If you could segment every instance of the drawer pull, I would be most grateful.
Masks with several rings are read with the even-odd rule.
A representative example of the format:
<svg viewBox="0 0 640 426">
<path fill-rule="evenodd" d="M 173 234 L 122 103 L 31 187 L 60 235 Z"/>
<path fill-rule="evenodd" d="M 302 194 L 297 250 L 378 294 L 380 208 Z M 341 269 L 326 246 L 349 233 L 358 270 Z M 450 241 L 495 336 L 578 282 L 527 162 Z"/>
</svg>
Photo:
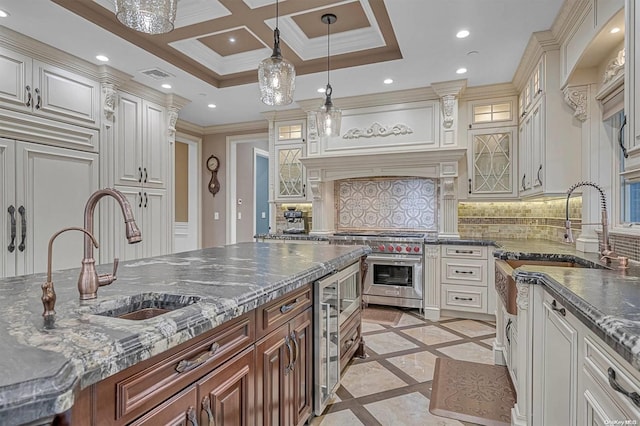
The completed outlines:
<svg viewBox="0 0 640 426">
<path fill-rule="evenodd" d="M 630 392 L 626 390 L 620 385 L 616 382 L 616 374 L 613 368 L 609 367 L 607 371 L 608 371 L 608 380 L 611 388 L 627 397 L 638 407 L 640 407 L 640 395 L 635 392 Z"/>
<path fill-rule="evenodd" d="M 351 347 L 355 342 L 355 337 L 354 337 L 345 342 L 345 349 L 347 349 Z"/>
<path fill-rule="evenodd" d="M 189 407 L 186 414 L 187 414 L 187 424 L 190 426 L 198 426 L 198 423 L 195 410 L 193 407 Z"/>
<path fill-rule="evenodd" d="M 457 250 L 459 249 L 455 250 L 455 253 L 458 254 L 471 254 L 475 253 L 471 250 Z"/>
<path fill-rule="evenodd" d="M 201 405 L 202 407 L 200 419 L 200 426 L 215 426 L 215 420 L 211 408 L 210 399 L 208 395 L 202 399 Z"/>
<path fill-rule="evenodd" d="M 466 301 L 473 301 L 473 298 L 469 297 L 462 297 L 454 296 L 453 300 Z"/>
<path fill-rule="evenodd" d="M 453 271 L 457 274 L 473 274 L 473 271 L 457 270 Z"/>
<path fill-rule="evenodd" d="M 566 312 L 565 308 L 558 308 L 556 301 L 554 299 L 551 305 L 552 310 L 556 311 L 557 312 L 563 316 L 566 316 Z"/>
<path fill-rule="evenodd" d="M 296 299 L 292 303 L 283 305 L 281 306 L 280 311 L 283 315 L 284 314 L 292 310 L 299 301 L 300 300 Z"/>
<path fill-rule="evenodd" d="M 175 369 L 178 373 L 182 373 L 193 369 L 204 363 L 215 355 L 220 346 L 218 343 L 213 343 L 208 351 L 203 352 L 194 358 L 190 360 L 183 360 L 178 363 Z"/>
</svg>

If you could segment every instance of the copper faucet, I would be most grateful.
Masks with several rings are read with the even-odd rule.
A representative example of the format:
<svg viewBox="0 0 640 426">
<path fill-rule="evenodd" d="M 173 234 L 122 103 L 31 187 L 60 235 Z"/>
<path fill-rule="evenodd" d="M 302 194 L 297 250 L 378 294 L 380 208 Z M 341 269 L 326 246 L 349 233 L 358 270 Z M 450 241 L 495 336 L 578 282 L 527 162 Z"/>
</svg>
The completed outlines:
<svg viewBox="0 0 640 426">
<path fill-rule="evenodd" d="M 607 265 L 611 263 L 611 260 L 617 260 L 621 268 L 625 268 L 628 267 L 628 258 L 624 256 L 619 256 L 613 251 L 609 241 L 608 222 L 606 199 L 603 189 L 598 185 L 592 182 L 586 181 L 575 183 L 567 190 L 566 209 L 566 214 L 565 227 L 564 242 L 573 243 L 574 241 L 571 228 L 571 222 L 569 219 L 569 199 L 573 191 L 579 187 L 588 186 L 595 188 L 600 193 L 601 207 L 601 216 L 602 236 L 602 246 L 600 252 L 601 257 L 600 261 L 606 263 Z M 588 223 L 584 223 L 581 225 L 595 225 Z"/>
<path fill-rule="evenodd" d="M 47 277 L 47 281 L 41 285 L 43 293 L 41 298 L 44 308 L 43 315 L 46 328 L 53 328 L 55 317 L 55 309 L 56 296 L 52 279 L 52 249 L 54 240 L 61 234 L 67 231 L 74 230 L 83 232 L 90 238 L 90 242 L 98 249 L 98 243 L 92 234 L 83 228 L 77 227 L 68 227 L 57 232 L 50 238 L 48 246 Z"/>
<path fill-rule="evenodd" d="M 90 196 L 86 204 L 84 214 L 84 227 L 89 233 L 93 233 L 94 220 L 94 211 L 97 204 L 100 199 L 107 195 L 112 197 L 117 201 L 121 208 L 125 221 L 125 225 L 126 237 L 129 244 L 137 243 L 142 240 L 141 233 L 135 222 L 131 207 L 125 196 L 118 190 L 111 188 L 106 188 L 95 192 Z M 96 298 L 98 287 L 110 284 L 117 279 L 116 274 L 118 263 L 118 258 L 114 259 L 114 268 L 112 274 L 104 274 L 98 275 L 95 266 L 95 261 L 93 251 L 93 247 L 89 238 L 85 236 L 84 245 L 84 257 L 82 261 L 82 267 L 78 281 L 78 289 L 80 293 L 80 299 L 84 300 Z"/>
</svg>

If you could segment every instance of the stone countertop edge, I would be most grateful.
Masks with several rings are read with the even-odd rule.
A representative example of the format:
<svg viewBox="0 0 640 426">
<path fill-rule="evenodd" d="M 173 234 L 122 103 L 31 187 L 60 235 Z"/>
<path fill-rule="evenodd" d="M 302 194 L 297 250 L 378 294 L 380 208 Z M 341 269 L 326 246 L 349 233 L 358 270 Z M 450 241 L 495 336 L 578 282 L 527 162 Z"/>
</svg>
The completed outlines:
<svg viewBox="0 0 640 426">
<path fill-rule="evenodd" d="M 299 244 L 277 245 L 266 243 L 242 243 L 228 246 L 125 262 L 120 264 L 118 280 L 111 285 L 99 288 L 98 299 L 85 304 L 79 301 L 75 284 L 79 270 L 57 271 L 53 279 L 58 297 L 56 307 L 56 330 L 46 330 L 42 327 L 40 287 L 46 274 L 0 279 L 0 300 L 7 299 L 6 292 L 18 299 L 8 312 L 0 313 L 0 322 L 10 325 L 0 332 L 0 367 L 5 377 L 0 379 L 0 424 L 8 426 L 28 423 L 64 412 L 71 408 L 79 390 L 140 362 L 155 356 L 298 288 L 346 266 L 371 251 L 367 246 L 332 246 Z M 197 294 L 200 288 L 203 294 L 198 302 L 149 320 L 133 321 L 95 315 L 97 307 L 116 298 L 114 303 L 136 293 L 182 293 Z M 223 280 L 228 277 L 230 282 L 207 281 L 205 286 L 198 280 L 218 273 Z M 189 274 L 193 273 L 177 285 L 168 272 Z M 140 283 L 155 268 L 158 274 L 149 276 L 149 283 Z M 228 255 L 230 267 L 215 263 L 224 259 Z M 263 253 L 274 254 L 265 259 Z M 98 269 L 110 269 L 105 264 Z M 243 258 L 253 254 L 253 259 Z"/>
<path fill-rule="evenodd" d="M 275 233 L 271 233 L 267 234 L 258 234 L 254 235 L 253 239 L 272 240 L 289 240 L 293 241 L 297 240 L 308 241 L 330 241 L 329 237 L 326 235 L 295 234 L 293 234 Z"/>
</svg>

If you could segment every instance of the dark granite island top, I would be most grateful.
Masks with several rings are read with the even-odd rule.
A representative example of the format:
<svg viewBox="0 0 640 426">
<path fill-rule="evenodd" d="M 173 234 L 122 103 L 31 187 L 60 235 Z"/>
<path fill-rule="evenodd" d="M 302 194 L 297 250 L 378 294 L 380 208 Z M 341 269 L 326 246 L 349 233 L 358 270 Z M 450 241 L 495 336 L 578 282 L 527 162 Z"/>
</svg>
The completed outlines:
<svg viewBox="0 0 640 426">
<path fill-rule="evenodd" d="M 55 328 L 44 329 L 40 286 L 47 276 L 42 274 L 0 279 L 0 298 L 3 308 L 0 315 L 0 425 L 10 425 L 26 423 L 66 411 L 73 405 L 74 395 L 78 390 L 189 340 L 225 322 L 306 284 L 351 264 L 370 251 L 369 247 L 295 244 L 243 243 L 233 245 L 125 262 L 119 266 L 117 282 L 99 289 L 97 300 L 80 302 L 77 288 L 78 270 L 59 271 L 52 275 L 57 296 Z M 192 304 L 151 319 L 136 321 L 96 315 L 140 299 L 172 302 L 197 301 Z M 109 266 L 99 266 L 101 272 L 110 271 Z"/>
<path fill-rule="evenodd" d="M 494 256 L 499 259 L 509 259 L 573 261 L 586 267 L 584 268 L 541 266 L 522 266 L 514 271 L 513 275 L 517 282 L 541 284 L 584 324 L 632 365 L 635 369 L 640 370 L 640 265 L 632 261 L 628 269 L 619 269 L 615 261 L 606 269 L 606 265 L 601 262 L 599 254 L 578 252 L 572 246 L 557 242 L 541 240 L 503 240 L 497 242 Z"/>
</svg>

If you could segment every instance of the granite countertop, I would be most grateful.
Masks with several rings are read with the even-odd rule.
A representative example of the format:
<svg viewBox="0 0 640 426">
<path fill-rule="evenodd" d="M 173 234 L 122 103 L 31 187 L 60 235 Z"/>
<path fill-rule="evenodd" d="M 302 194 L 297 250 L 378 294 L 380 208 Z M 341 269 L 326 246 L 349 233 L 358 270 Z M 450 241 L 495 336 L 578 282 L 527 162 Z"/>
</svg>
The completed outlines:
<svg viewBox="0 0 640 426">
<path fill-rule="evenodd" d="M 266 234 L 258 234 L 254 235 L 254 238 L 260 240 L 288 240 L 317 241 L 329 241 L 329 237 L 326 235 L 293 234 L 274 233 L 270 233 Z"/>
<path fill-rule="evenodd" d="M 256 307 L 352 263 L 370 251 L 369 247 L 295 244 L 242 243 L 228 246 L 200 250 L 121 263 L 115 283 L 98 289 L 98 299 L 80 302 L 77 287 L 78 269 L 55 272 L 53 278 L 57 299 L 55 328 L 44 329 L 40 285 L 45 281 L 45 274 L 0 279 L 0 298 L 3 308 L 0 319 L 0 425 L 10 425 L 26 423 L 65 411 L 73 405 L 74 392 L 182 343 Z M 122 305 L 141 298 L 167 301 L 171 303 L 193 299 L 196 303 L 151 319 L 135 321 L 99 315 L 94 313 L 118 309 Z M 101 272 L 111 270 L 107 264 L 99 267 Z"/>
<path fill-rule="evenodd" d="M 499 240 L 494 251 L 494 257 L 501 259 L 515 259 L 573 261 L 586 267 L 523 266 L 514 270 L 513 277 L 519 282 L 544 285 L 551 295 L 557 299 L 584 324 L 632 365 L 635 369 L 640 370 L 640 264 L 631 261 L 627 269 L 619 269 L 615 261 L 608 266 L 602 263 L 598 254 L 578 252 L 573 246 L 557 242 L 542 240 Z"/>
</svg>

